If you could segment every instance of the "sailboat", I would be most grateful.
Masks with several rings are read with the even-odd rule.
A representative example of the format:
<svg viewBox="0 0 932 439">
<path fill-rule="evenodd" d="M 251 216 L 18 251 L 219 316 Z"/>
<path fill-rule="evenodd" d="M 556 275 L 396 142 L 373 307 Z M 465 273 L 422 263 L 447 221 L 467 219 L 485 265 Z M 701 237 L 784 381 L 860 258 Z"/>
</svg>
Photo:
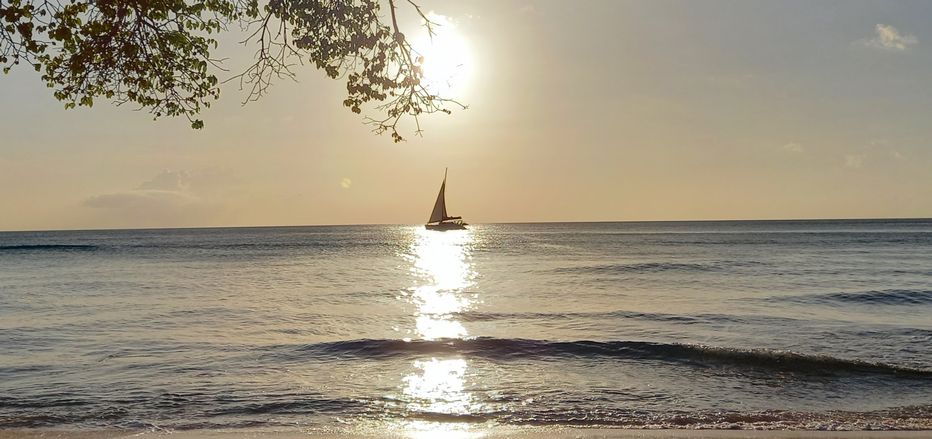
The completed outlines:
<svg viewBox="0 0 932 439">
<path fill-rule="evenodd" d="M 438 230 L 442 231 L 449 230 L 461 230 L 466 229 L 466 224 L 460 216 L 449 216 L 445 204 L 445 188 L 447 175 L 447 171 L 445 168 L 444 179 L 428 222 L 424 227 L 429 230 Z"/>
</svg>

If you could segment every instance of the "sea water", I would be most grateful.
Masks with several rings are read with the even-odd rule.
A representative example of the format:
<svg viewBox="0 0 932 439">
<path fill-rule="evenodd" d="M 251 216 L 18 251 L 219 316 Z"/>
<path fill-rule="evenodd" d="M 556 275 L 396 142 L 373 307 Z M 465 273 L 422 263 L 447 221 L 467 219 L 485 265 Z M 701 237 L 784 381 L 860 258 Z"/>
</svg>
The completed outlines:
<svg viewBox="0 0 932 439">
<path fill-rule="evenodd" d="M 300 429 L 310 431 L 443 425 L 469 429 L 514 425 L 698 428 L 932 428 L 932 220 L 866 220 L 862 221 L 784 221 L 506 224 L 473 225 L 466 231 L 435 232 L 411 225 L 24 232 L 0 233 L 0 428 Z"/>
</svg>

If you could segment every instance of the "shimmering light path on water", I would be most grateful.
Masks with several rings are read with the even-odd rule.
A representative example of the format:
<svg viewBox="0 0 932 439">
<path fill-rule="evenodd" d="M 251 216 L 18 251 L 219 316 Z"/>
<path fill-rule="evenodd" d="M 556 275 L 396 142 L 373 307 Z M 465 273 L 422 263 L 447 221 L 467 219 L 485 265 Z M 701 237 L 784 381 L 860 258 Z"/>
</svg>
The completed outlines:
<svg viewBox="0 0 932 439">
<path fill-rule="evenodd" d="M 478 294 L 470 291 L 475 275 L 471 268 L 470 253 L 473 242 L 473 233 L 468 230 L 436 232 L 416 227 L 410 250 L 405 256 L 413 262 L 412 274 L 415 280 L 412 290 L 402 297 L 410 298 L 416 308 L 415 328 L 418 337 L 425 340 L 432 340 L 467 337 L 468 333 L 456 316 L 473 308 L 473 302 L 478 300 Z M 403 394 L 408 403 L 407 411 L 411 413 L 427 413 L 457 415 L 467 415 L 480 411 L 479 403 L 465 388 L 464 381 L 468 362 L 462 358 L 442 358 L 432 357 L 428 359 L 417 359 L 412 362 L 415 371 L 402 379 L 404 385 Z M 474 429 L 469 425 L 452 425 L 440 422 L 404 421 L 398 426 L 415 438 L 438 437 L 467 438 L 482 437 L 481 430 Z"/>
</svg>

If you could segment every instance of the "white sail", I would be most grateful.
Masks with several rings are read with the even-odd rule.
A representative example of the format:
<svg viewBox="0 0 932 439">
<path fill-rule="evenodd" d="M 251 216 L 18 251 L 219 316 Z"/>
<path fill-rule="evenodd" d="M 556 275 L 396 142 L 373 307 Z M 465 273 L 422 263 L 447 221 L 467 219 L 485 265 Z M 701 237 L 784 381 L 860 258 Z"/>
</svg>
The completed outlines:
<svg viewBox="0 0 932 439">
<path fill-rule="evenodd" d="M 446 169 L 444 179 L 442 184 L 437 198 L 429 219 L 428 223 L 438 222 L 443 220 L 448 217 L 445 204 L 445 193 L 446 173 Z"/>
</svg>

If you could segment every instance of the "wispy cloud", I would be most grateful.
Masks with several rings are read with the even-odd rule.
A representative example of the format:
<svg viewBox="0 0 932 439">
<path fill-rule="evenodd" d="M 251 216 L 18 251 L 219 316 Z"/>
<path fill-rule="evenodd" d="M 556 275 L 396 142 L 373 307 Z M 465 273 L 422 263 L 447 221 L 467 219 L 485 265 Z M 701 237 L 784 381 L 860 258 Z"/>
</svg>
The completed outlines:
<svg viewBox="0 0 932 439">
<path fill-rule="evenodd" d="M 92 196 L 83 201 L 85 206 L 95 208 L 148 210 L 180 207 L 197 202 L 199 198 L 189 192 L 190 182 L 190 173 L 183 171 L 164 170 L 149 180 L 142 183 L 134 190 L 110 193 Z"/>
<path fill-rule="evenodd" d="M 899 150 L 895 148 L 895 143 L 888 139 L 872 139 L 868 145 L 868 149 L 875 151 L 879 154 L 884 155 L 888 155 L 896 160 L 902 160 L 906 158 Z"/>
<path fill-rule="evenodd" d="M 86 199 L 84 203 L 85 206 L 95 208 L 118 209 L 131 209 L 142 210 L 179 207 L 199 201 L 192 195 L 180 192 L 159 190 L 136 190 L 132 191 L 111 193 L 92 196 Z"/>
<path fill-rule="evenodd" d="M 96 210 L 98 215 L 113 225 L 122 227 L 153 226 L 185 226 L 214 223 L 219 218 L 225 218 L 229 211 L 226 201 L 230 192 L 235 190 L 237 179 L 223 170 L 215 169 L 208 169 L 193 172 L 181 170 L 164 170 L 130 190 L 116 191 L 90 196 L 83 200 L 82 206 Z"/>
<path fill-rule="evenodd" d="M 784 150 L 796 153 L 800 153 L 804 151 L 805 150 L 803 146 L 799 143 L 794 142 L 790 142 L 782 146 Z"/>
<path fill-rule="evenodd" d="M 889 51 L 900 52 L 909 49 L 910 47 L 918 44 L 918 40 L 915 36 L 901 33 L 898 29 L 890 25 L 884 24 L 877 24 L 875 27 L 875 35 L 871 38 L 864 40 L 864 44 L 868 47 Z"/>
<path fill-rule="evenodd" d="M 138 188 L 140 190 L 155 190 L 178 191 L 185 191 L 189 189 L 191 176 L 189 172 L 181 170 L 164 170 L 148 181 L 142 183 Z"/>
<path fill-rule="evenodd" d="M 848 168 L 854 169 L 858 169 L 862 168 L 863 164 L 864 164 L 865 154 L 849 154 L 844 157 L 845 161 L 844 165 Z"/>
<path fill-rule="evenodd" d="M 884 138 L 871 139 L 871 140 L 860 146 L 853 146 L 847 153 L 842 155 L 842 166 L 851 169 L 859 169 L 868 167 L 872 168 L 876 167 L 880 169 L 884 167 L 899 166 L 907 157 L 898 150 L 897 141 Z"/>
</svg>

